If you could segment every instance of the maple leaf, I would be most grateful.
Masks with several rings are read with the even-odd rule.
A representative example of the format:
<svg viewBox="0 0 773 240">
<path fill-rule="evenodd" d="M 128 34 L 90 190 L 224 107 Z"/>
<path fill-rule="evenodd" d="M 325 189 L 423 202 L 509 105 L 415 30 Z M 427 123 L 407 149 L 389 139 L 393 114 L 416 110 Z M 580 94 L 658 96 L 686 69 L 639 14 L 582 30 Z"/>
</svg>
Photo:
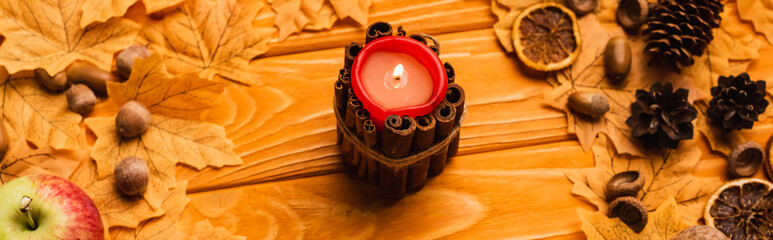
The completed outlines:
<svg viewBox="0 0 773 240">
<path fill-rule="evenodd" d="M 9 150 L 0 161 L 0 185 L 16 178 L 29 175 L 44 174 L 54 175 L 66 178 L 74 171 L 82 159 L 87 157 L 87 151 L 57 151 L 49 147 L 35 149 L 30 147 L 25 140 L 17 140 L 9 145 Z"/>
<path fill-rule="evenodd" d="M 113 17 L 123 16 L 130 6 L 131 6 L 139 0 L 83 0 L 83 4 L 81 6 L 81 10 L 83 11 L 83 15 L 80 21 L 80 26 L 85 28 L 85 27 L 94 22 L 104 22 Z M 142 0 L 145 6 L 146 13 L 153 13 L 168 8 L 172 7 L 185 1 L 186 0 Z"/>
<path fill-rule="evenodd" d="M 706 201 L 721 183 L 719 178 L 706 178 L 696 177 L 691 174 L 694 167 L 700 159 L 701 151 L 696 145 L 694 140 L 681 141 L 677 149 L 659 150 L 650 151 L 645 157 L 636 157 L 629 154 L 622 154 L 617 152 L 613 145 L 609 144 L 606 138 L 602 137 L 593 144 L 593 150 L 595 161 L 595 167 L 566 171 L 566 175 L 574 184 L 572 193 L 592 203 L 603 213 L 607 212 L 608 202 L 605 198 L 605 188 L 608 181 L 614 174 L 626 171 L 639 171 L 644 174 L 645 182 L 643 189 L 637 197 L 650 209 L 658 205 L 669 197 L 674 196 L 683 210 L 685 221 L 694 222 L 702 216 Z"/>
<path fill-rule="evenodd" d="M 35 145 L 41 147 L 50 146 L 57 149 L 73 149 L 78 146 L 77 137 L 81 129 L 78 125 L 82 119 L 80 115 L 69 110 L 65 94 L 54 94 L 40 88 L 31 71 L 24 71 L 10 76 L 4 67 L 0 66 L 0 87 L 2 87 L 2 105 L 0 105 L 6 125 L 6 129 L 12 142 L 18 139 L 27 139 Z"/>
<path fill-rule="evenodd" d="M 108 117 L 90 118 L 85 120 L 87 126 L 94 131 L 97 137 L 91 156 L 96 160 L 98 176 L 102 179 L 111 175 L 116 164 L 125 158 L 131 156 L 137 156 L 147 161 L 150 172 L 149 186 L 143 196 L 153 207 L 157 207 L 161 204 L 163 195 L 169 189 L 175 187 L 175 165 L 180 162 L 200 170 L 207 166 L 221 167 L 225 165 L 236 165 L 242 163 L 241 159 L 233 152 L 233 144 L 225 137 L 224 128 L 209 123 L 172 118 L 152 114 L 152 122 L 146 132 L 137 137 L 128 139 L 120 137 L 116 132 L 115 123 L 115 117 Z"/>
<path fill-rule="evenodd" d="M 631 130 L 625 122 L 630 115 L 630 104 L 635 101 L 635 93 L 637 89 L 649 90 L 651 85 L 657 82 L 669 82 L 673 84 L 675 89 L 682 88 L 690 90 L 688 100 L 692 102 L 705 96 L 695 88 L 691 79 L 683 77 L 670 71 L 647 66 L 647 60 L 643 53 L 645 43 L 643 37 L 635 37 L 628 40 L 631 45 L 632 56 L 631 69 L 626 79 L 622 84 L 614 85 L 607 77 L 604 70 L 604 53 L 607 41 L 613 35 L 625 36 L 619 27 L 611 33 L 606 32 L 592 14 L 579 20 L 582 37 L 594 41 L 583 41 L 580 54 L 576 62 L 571 66 L 552 75 L 553 81 L 562 84 L 544 96 L 546 102 L 557 109 L 564 110 L 567 116 L 568 132 L 576 134 L 581 145 L 586 152 L 590 149 L 592 144 L 598 133 L 604 133 L 613 141 L 619 152 L 637 155 L 644 155 L 643 149 L 640 142 L 632 137 Z M 580 114 L 576 114 L 567 107 L 568 96 L 575 92 L 599 92 L 609 99 L 610 109 L 603 117 L 595 118 Z"/>
<path fill-rule="evenodd" d="M 292 34 L 299 32 L 303 29 L 309 29 L 318 30 L 330 28 L 337 18 L 330 3 L 324 0 L 275 0 L 272 4 L 272 8 L 276 13 L 275 24 L 279 30 L 279 39 L 283 40 Z"/>
<path fill-rule="evenodd" d="M 600 211 L 596 212 L 591 212 L 584 209 L 578 209 L 578 213 L 582 222 L 581 228 L 589 240 L 623 239 L 660 240 L 668 240 L 689 226 L 682 221 L 676 201 L 673 197 L 669 197 L 653 212 L 649 214 L 648 222 L 644 229 L 639 233 L 635 233 L 623 222 L 618 218 L 609 218 Z"/>
<path fill-rule="evenodd" d="M 172 117 L 197 120 L 201 119 L 202 113 L 214 105 L 224 90 L 228 83 L 223 81 L 210 81 L 191 73 L 168 79 L 167 72 L 160 55 L 154 54 L 148 58 L 135 60 L 131 75 L 125 83 L 108 82 L 107 87 L 108 94 L 113 101 L 120 106 L 129 101 L 137 101 L 145 105 L 150 112 Z"/>
<path fill-rule="evenodd" d="M 329 0 L 335 10 L 337 14 L 339 19 L 343 19 L 347 17 L 350 17 L 364 27 L 368 22 L 368 17 L 369 9 L 372 4 L 372 0 Z"/>
<path fill-rule="evenodd" d="M 214 75 L 218 74 L 228 79 L 250 85 L 258 83 L 257 76 L 249 71 L 248 62 L 254 57 L 265 52 L 267 48 L 267 43 L 275 30 L 274 28 L 256 28 L 251 25 L 251 21 L 257 16 L 258 12 L 264 5 L 261 1 L 241 0 L 222 0 L 218 1 L 204 0 L 193 0 L 187 2 L 161 20 L 149 22 L 141 34 L 145 41 L 149 42 L 151 48 L 162 55 L 168 71 L 175 75 L 192 72 L 197 72 L 201 77 L 212 79 Z"/>
<path fill-rule="evenodd" d="M 87 159 L 81 163 L 78 167 L 72 174 L 69 179 L 84 190 L 94 202 L 107 229 L 114 226 L 123 226 L 133 228 L 137 227 L 141 222 L 151 218 L 163 215 L 164 211 L 161 209 L 155 209 L 146 201 L 139 197 L 124 196 L 116 187 L 114 178 L 110 176 L 99 181 L 97 174 L 97 167 L 95 161 L 91 159 Z"/>
<path fill-rule="evenodd" d="M 181 181 L 176 183 L 176 188 L 172 191 L 164 192 L 163 201 L 161 208 L 165 213 L 163 216 L 151 219 L 143 222 L 135 228 L 116 227 L 110 231 L 113 239 L 145 239 L 149 240 L 156 239 L 187 239 L 183 233 L 173 226 L 179 221 L 179 219 L 190 200 L 186 195 L 187 181 Z"/>
<path fill-rule="evenodd" d="M 103 23 L 95 24 L 81 29 L 80 23 L 83 13 L 81 9 L 83 0 L 64 1 L 44 0 L 33 1 L 21 0 L 5 0 L 0 2 L 0 33 L 7 38 L 0 48 L 0 65 L 4 65 L 11 73 L 39 68 L 43 68 L 50 73 L 58 73 L 75 60 L 86 60 L 103 69 L 109 69 L 114 53 L 131 45 L 139 31 L 138 25 L 128 20 L 115 18 Z"/>
<path fill-rule="evenodd" d="M 773 18 L 770 17 L 770 12 L 773 11 L 773 1 L 769 0 L 737 0 L 738 8 L 738 12 L 741 19 L 752 22 L 756 31 L 764 34 L 769 43 L 773 44 Z"/>
<path fill-rule="evenodd" d="M 717 151 L 729 156 L 736 146 L 746 141 L 745 140 L 739 131 L 731 131 L 729 132 L 720 126 L 715 126 L 707 116 L 706 110 L 708 108 L 705 103 L 696 103 L 695 105 L 698 111 L 698 116 L 695 122 L 695 128 L 703 134 L 707 139 L 712 150 Z"/>
</svg>

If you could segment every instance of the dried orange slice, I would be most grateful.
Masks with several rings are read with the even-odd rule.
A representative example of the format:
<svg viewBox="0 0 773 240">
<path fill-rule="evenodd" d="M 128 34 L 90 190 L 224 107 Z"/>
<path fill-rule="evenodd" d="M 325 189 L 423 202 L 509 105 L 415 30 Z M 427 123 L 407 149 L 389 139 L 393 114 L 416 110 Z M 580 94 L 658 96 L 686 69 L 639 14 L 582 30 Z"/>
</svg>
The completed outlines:
<svg viewBox="0 0 773 240">
<path fill-rule="evenodd" d="M 581 39 L 575 14 L 570 10 L 562 5 L 552 2 L 535 4 L 523 10 L 515 21 L 512 30 L 514 47 L 519 58 L 524 64 L 530 68 L 541 71 L 552 71 L 564 68 L 572 64 L 577 58 L 580 51 Z"/>
<path fill-rule="evenodd" d="M 704 217 L 706 221 L 706 225 L 711 226 L 716 228 L 732 239 L 773 239 L 773 183 L 761 179 L 745 178 L 732 181 L 719 188 L 714 195 L 710 198 L 704 213 Z"/>
</svg>

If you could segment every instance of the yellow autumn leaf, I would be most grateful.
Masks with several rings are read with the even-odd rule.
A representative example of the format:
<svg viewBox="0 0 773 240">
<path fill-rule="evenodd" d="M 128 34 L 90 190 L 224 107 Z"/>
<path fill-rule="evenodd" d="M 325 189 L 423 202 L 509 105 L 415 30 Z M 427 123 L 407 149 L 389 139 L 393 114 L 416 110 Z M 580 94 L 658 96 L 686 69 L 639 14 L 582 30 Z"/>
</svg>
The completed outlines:
<svg viewBox="0 0 773 240">
<path fill-rule="evenodd" d="M 80 23 L 83 13 L 81 9 L 84 0 L 59 1 L 51 0 L 38 0 L 34 1 L 20 0 L 5 0 L 0 2 L 0 34 L 4 35 L 6 40 L 0 47 L 0 65 L 4 65 L 11 73 L 39 68 L 43 68 L 50 73 L 58 73 L 75 60 L 86 60 L 103 69 L 109 69 L 114 53 L 131 45 L 139 31 L 138 25 L 128 20 L 116 18 L 84 28 L 80 27 Z"/>
<path fill-rule="evenodd" d="M 602 137 L 593 144 L 593 150 L 595 161 L 595 167 L 569 170 L 564 173 L 574 184 L 572 193 L 588 201 L 594 205 L 603 213 L 607 212 L 608 202 L 605 198 L 605 188 L 608 181 L 614 174 L 626 171 L 639 171 L 644 174 L 645 182 L 642 190 L 637 196 L 650 210 L 664 201 L 673 196 L 682 209 L 683 217 L 686 221 L 693 223 L 702 217 L 706 201 L 721 183 L 718 177 L 708 178 L 697 177 L 692 175 L 693 169 L 700 159 L 701 151 L 696 145 L 696 140 L 682 140 L 677 149 L 655 150 L 646 153 L 645 157 L 635 157 L 631 155 L 618 153 L 613 145 L 609 144 L 606 138 Z"/>
<path fill-rule="evenodd" d="M 98 176 L 102 179 L 111 175 L 116 164 L 125 158 L 131 156 L 137 156 L 147 161 L 150 169 L 150 179 L 148 188 L 143 197 L 154 207 L 158 207 L 161 203 L 163 195 L 169 189 L 175 187 L 175 164 L 182 163 L 194 167 L 200 170 L 207 166 L 221 167 L 225 165 L 236 165 L 242 163 L 241 159 L 233 152 L 233 144 L 225 137 L 224 128 L 210 123 L 171 118 L 153 114 L 151 124 L 146 132 L 137 137 L 128 139 L 120 137 L 116 132 L 115 123 L 115 117 L 108 117 L 90 118 L 85 120 L 87 126 L 94 131 L 97 137 L 91 156 L 96 160 Z"/>
<path fill-rule="evenodd" d="M 80 21 L 80 26 L 85 27 L 94 22 L 104 22 L 113 17 L 123 16 L 130 6 L 131 6 L 139 0 L 85 0 L 81 6 L 83 13 L 83 15 Z M 145 7 L 146 13 L 153 13 L 157 11 L 172 7 L 185 1 L 186 0 L 143 0 Z"/>
<path fill-rule="evenodd" d="M 755 30 L 760 33 L 764 34 L 769 43 L 773 44 L 773 15 L 770 14 L 773 12 L 773 0 L 737 0 L 738 8 L 738 12 L 741 19 L 751 21 L 754 25 Z"/>
<path fill-rule="evenodd" d="M 689 226 L 682 221 L 676 201 L 673 197 L 668 197 L 654 212 L 650 212 L 648 216 L 648 222 L 644 229 L 639 233 L 634 232 L 623 222 L 618 218 L 608 218 L 603 211 L 591 212 L 584 209 L 578 209 L 578 213 L 582 222 L 581 228 L 586 235 L 588 240 L 626 239 L 633 240 L 668 240 Z"/>
<path fill-rule="evenodd" d="M 124 83 L 110 82 L 107 85 L 108 94 L 113 101 L 120 106 L 129 101 L 137 101 L 145 105 L 150 112 L 167 116 L 195 120 L 200 120 L 203 112 L 214 105 L 224 90 L 228 83 L 223 81 L 212 81 L 201 78 L 195 74 L 189 73 L 169 79 L 161 55 L 154 54 L 148 58 L 135 60 L 132 72 L 128 80 Z"/>
<path fill-rule="evenodd" d="M 55 150 L 50 147 L 39 148 L 35 149 L 31 148 L 25 140 L 19 140 L 10 143 L 8 151 L 0 161 L 0 185 L 16 178 L 29 175 L 44 174 L 54 175 L 66 178 L 74 171 L 83 158 L 88 158 L 88 152 L 83 150 L 73 151 Z"/>
<path fill-rule="evenodd" d="M 0 86 L 3 90 L 3 95 L 1 108 L 9 137 L 12 141 L 19 139 L 26 139 L 39 147 L 50 146 L 57 149 L 74 149 L 78 146 L 77 137 L 81 129 L 78 125 L 82 119 L 80 115 L 69 110 L 65 94 L 55 94 L 42 89 L 36 81 L 31 71 L 24 71 L 10 76 L 4 67 L 0 66 Z"/>
<path fill-rule="evenodd" d="M 110 234 L 112 238 L 116 240 L 129 239 L 141 239 L 145 240 L 162 239 L 188 239 L 185 234 L 175 228 L 175 224 L 179 221 L 180 217 L 190 200 L 186 195 L 187 181 L 181 181 L 176 183 L 177 187 L 173 190 L 164 193 L 161 209 L 166 213 L 162 216 L 145 221 L 135 228 L 118 227 L 111 229 Z"/>
<path fill-rule="evenodd" d="M 343 19 L 347 17 L 350 17 L 361 25 L 364 26 L 368 24 L 368 19 L 369 9 L 372 4 L 372 0 L 329 0 L 335 10 L 337 15 L 339 19 Z"/>
<path fill-rule="evenodd" d="M 256 74 L 249 72 L 248 63 L 253 57 L 266 52 L 268 42 L 275 29 L 271 28 L 256 28 L 251 25 L 251 21 L 257 16 L 258 11 L 265 6 L 261 1 L 241 0 L 190 0 L 161 20 L 149 22 L 141 34 L 145 41 L 149 42 L 150 48 L 163 56 L 167 69 L 170 73 L 176 75 L 193 72 L 204 78 L 211 79 L 217 74 L 231 80 L 251 85 L 259 83 Z"/>
<path fill-rule="evenodd" d="M 626 36 L 619 27 L 611 32 L 607 32 L 600 24 L 593 15 L 580 18 L 579 23 L 582 37 L 594 41 L 583 41 L 580 54 L 573 65 L 552 74 L 553 82 L 557 82 L 561 85 L 544 96 L 546 102 L 555 108 L 563 110 L 567 116 L 567 130 L 577 135 L 579 142 L 585 151 L 589 151 L 594 141 L 599 133 L 604 133 L 610 138 L 619 152 L 637 155 L 643 155 L 644 151 L 639 140 L 632 138 L 631 130 L 626 123 L 626 119 L 630 116 L 630 104 L 635 101 L 635 92 L 639 89 L 649 91 L 652 84 L 659 82 L 669 82 L 674 85 L 674 89 L 683 88 L 689 90 L 689 102 L 705 97 L 703 93 L 695 89 L 692 80 L 670 71 L 653 67 L 647 65 L 648 58 L 644 55 L 645 40 L 640 36 L 634 36 L 628 39 L 631 46 L 632 55 L 631 70 L 622 84 L 613 84 L 607 77 L 604 70 L 604 52 L 608 39 L 614 36 Z M 593 118 L 580 114 L 576 114 L 567 107 L 568 97 L 575 92 L 597 92 L 603 94 L 609 101 L 609 112 L 598 118 Z"/>
<path fill-rule="evenodd" d="M 161 209 L 155 209 L 146 201 L 139 197 L 124 196 L 116 187 L 114 178 L 111 176 L 101 180 L 97 176 L 97 169 L 96 164 L 91 158 L 82 162 L 80 166 L 70 175 L 70 180 L 84 190 L 94 202 L 107 229 L 116 226 L 121 226 L 133 228 L 137 227 L 141 222 L 151 218 L 163 215 L 164 211 Z"/>
<path fill-rule="evenodd" d="M 303 29 L 312 29 L 317 30 L 330 28 L 337 18 L 333 11 L 332 5 L 325 0 L 276 0 L 271 4 L 272 8 L 276 13 L 275 24 L 279 30 L 279 39 L 283 40 L 292 34 L 299 32 Z"/>
<path fill-rule="evenodd" d="M 707 139 L 712 150 L 725 154 L 725 156 L 729 156 L 736 146 L 746 141 L 745 140 L 739 131 L 731 131 L 729 132 L 720 126 L 715 126 L 707 116 L 706 111 L 708 107 L 706 103 L 696 103 L 695 106 L 698 111 L 698 117 L 694 123 L 695 129 L 701 132 Z"/>
</svg>

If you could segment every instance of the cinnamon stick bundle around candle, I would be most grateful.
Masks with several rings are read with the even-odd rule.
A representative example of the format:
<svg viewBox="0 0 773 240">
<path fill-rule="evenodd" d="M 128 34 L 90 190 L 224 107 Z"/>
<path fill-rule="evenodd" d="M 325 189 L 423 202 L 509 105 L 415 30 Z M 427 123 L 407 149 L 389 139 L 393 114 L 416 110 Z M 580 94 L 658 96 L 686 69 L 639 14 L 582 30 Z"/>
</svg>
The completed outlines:
<svg viewBox="0 0 773 240">
<path fill-rule="evenodd" d="M 375 39 L 386 36 L 391 36 L 392 34 L 392 27 L 389 23 L 381 21 L 372 24 L 367 28 L 366 37 L 366 44 Z"/>
<path fill-rule="evenodd" d="M 384 153 L 391 158 L 400 158 L 406 156 L 411 152 L 412 142 L 416 128 L 416 121 L 411 117 L 406 115 L 402 116 L 394 115 L 390 115 L 385 120 L 385 127 L 383 131 L 381 146 Z"/>
<path fill-rule="evenodd" d="M 435 135 L 435 129 L 436 125 L 435 118 L 432 114 L 421 116 L 415 118 L 417 125 L 412 146 L 413 151 L 419 151 L 427 149 L 434 145 Z M 408 190 L 415 191 L 419 190 L 423 187 L 426 180 L 429 167 L 432 156 L 428 156 L 411 165 L 408 170 L 408 182 L 407 184 Z"/>
<path fill-rule="evenodd" d="M 344 123 L 346 127 L 352 131 L 356 131 L 356 110 L 362 107 L 361 103 L 353 93 L 349 98 L 347 105 L 347 109 L 345 115 Z M 342 140 L 341 150 L 342 156 L 344 160 L 345 165 L 351 166 L 353 162 L 354 152 L 353 146 L 351 142 L 347 140 Z"/>
<path fill-rule="evenodd" d="M 440 142 L 449 136 L 454 127 L 456 113 L 456 109 L 444 100 L 440 105 L 437 106 L 434 112 L 434 116 L 436 121 L 435 134 L 435 142 Z M 442 172 L 446 165 L 448 148 L 446 145 L 443 150 L 433 155 L 430 161 L 429 172 L 430 175 L 436 175 Z"/>
<path fill-rule="evenodd" d="M 380 183 L 380 187 L 386 192 L 388 196 L 397 199 L 404 197 L 406 195 L 407 173 L 407 168 L 401 167 L 393 168 L 383 164 L 381 164 L 379 174 Z"/>
<path fill-rule="evenodd" d="M 351 43 L 345 47 L 345 51 L 344 68 L 347 69 L 351 69 L 351 67 L 356 57 L 363 46 L 359 43 L 353 42 Z"/>
<path fill-rule="evenodd" d="M 370 119 L 363 121 L 363 138 L 365 143 L 368 147 L 373 148 L 377 145 L 378 141 L 378 134 L 375 126 L 372 121 Z M 366 157 L 365 161 L 367 165 L 367 173 L 369 182 L 373 184 L 379 184 L 379 179 L 378 175 L 379 171 L 379 162 L 375 159 L 368 157 Z"/>
<path fill-rule="evenodd" d="M 449 83 L 445 101 L 452 105 L 456 109 L 456 113 L 455 120 L 461 124 L 461 118 L 464 112 L 465 94 L 463 88 L 459 85 L 455 83 Z M 459 135 L 461 131 L 459 131 L 455 135 L 448 148 L 448 158 L 456 155 L 458 151 L 459 141 Z"/>
<path fill-rule="evenodd" d="M 444 65 L 448 81 L 449 84 L 455 82 L 455 71 L 453 67 L 449 62 L 445 62 Z"/>
</svg>

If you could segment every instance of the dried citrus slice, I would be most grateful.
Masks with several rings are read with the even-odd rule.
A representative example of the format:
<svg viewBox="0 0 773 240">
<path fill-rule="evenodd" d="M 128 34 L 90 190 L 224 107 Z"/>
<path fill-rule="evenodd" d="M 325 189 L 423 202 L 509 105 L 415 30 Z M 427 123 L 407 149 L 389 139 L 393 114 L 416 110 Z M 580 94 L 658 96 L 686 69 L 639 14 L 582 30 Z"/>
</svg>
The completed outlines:
<svg viewBox="0 0 773 240">
<path fill-rule="evenodd" d="M 515 21 L 513 27 L 513 40 L 515 49 L 519 58 L 524 64 L 530 68 L 542 71 L 552 71 L 561 69 L 570 65 L 576 60 L 580 50 L 581 43 L 581 39 L 575 14 L 570 10 L 562 5 L 552 2 L 540 3 L 531 6 L 522 11 Z"/>
<path fill-rule="evenodd" d="M 732 239 L 773 239 L 773 183 L 761 179 L 745 178 L 732 181 L 720 187 L 710 199 L 705 210 L 704 217 L 706 221 L 706 225 L 711 226 L 716 228 Z"/>
</svg>

